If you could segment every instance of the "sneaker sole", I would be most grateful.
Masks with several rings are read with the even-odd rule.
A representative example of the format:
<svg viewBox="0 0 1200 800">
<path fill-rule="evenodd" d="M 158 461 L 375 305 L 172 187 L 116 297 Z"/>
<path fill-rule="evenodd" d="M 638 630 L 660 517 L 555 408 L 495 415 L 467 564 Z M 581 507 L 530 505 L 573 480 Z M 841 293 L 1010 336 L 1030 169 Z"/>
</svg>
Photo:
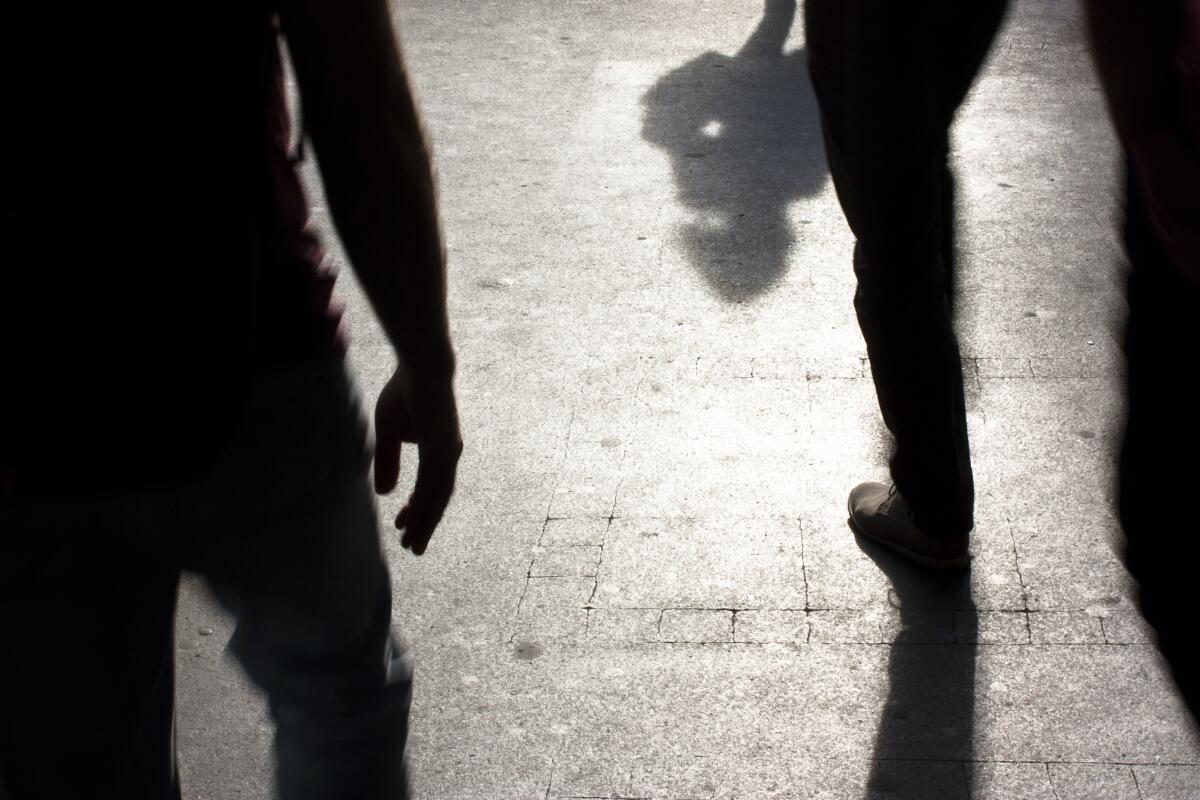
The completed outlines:
<svg viewBox="0 0 1200 800">
<path fill-rule="evenodd" d="M 950 570 L 961 569 L 969 567 L 971 562 L 970 554 L 950 559 L 937 559 L 918 552 L 902 545 L 883 538 L 872 535 L 858 525 L 848 504 L 848 524 L 854 533 L 898 553 L 920 565 L 929 568 L 939 570 Z"/>
</svg>

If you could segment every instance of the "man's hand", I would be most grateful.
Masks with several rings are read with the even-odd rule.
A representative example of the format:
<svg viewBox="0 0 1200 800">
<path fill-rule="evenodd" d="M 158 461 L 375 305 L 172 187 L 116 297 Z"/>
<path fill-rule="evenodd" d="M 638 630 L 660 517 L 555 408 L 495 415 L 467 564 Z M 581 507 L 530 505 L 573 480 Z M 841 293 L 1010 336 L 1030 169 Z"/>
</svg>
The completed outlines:
<svg viewBox="0 0 1200 800">
<path fill-rule="evenodd" d="M 398 483 L 402 443 L 415 443 L 418 451 L 418 465 L 414 490 L 395 520 L 396 528 L 405 530 L 400 543 L 417 555 L 423 554 L 447 506 L 454 489 L 458 463 L 463 446 L 451 376 L 419 379 L 400 366 L 380 393 L 375 410 L 376 444 L 374 470 L 376 491 L 380 494 L 389 494 Z"/>
</svg>

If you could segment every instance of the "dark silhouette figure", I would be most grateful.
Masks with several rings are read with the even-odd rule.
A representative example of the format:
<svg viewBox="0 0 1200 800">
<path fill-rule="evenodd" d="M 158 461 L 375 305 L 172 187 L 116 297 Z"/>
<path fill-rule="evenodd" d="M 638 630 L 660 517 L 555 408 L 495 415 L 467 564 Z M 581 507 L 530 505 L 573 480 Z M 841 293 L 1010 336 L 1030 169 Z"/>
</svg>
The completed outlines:
<svg viewBox="0 0 1200 800">
<path fill-rule="evenodd" d="M 796 12 L 795 0 L 767 0 L 763 17 L 753 34 L 733 57 L 710 51 L 665 75 L 644 96 L 643 138 L 670 153 L 679 200 L 694 216 L 683 225 L 682 236 L 689 260 L 724 301 L 749 301 L 773 288 L 785 274 L 793 233 L 788 204 L 819 191 L 826 178 L 816 107 L 807 76 L 804 51 L 783 52 Z"/>
<path fill-rule="evenodd" d="M 1130 175 L 1126 195 L 1125 246 L 1132 266 L 1128 281 L 1129 314 L 1125 332 L 1127 419 L 1119 459 L 1119 513 L 1126 540 L 1125 563 L 1138 584 L 1138 598 L 1142 613 L 1156 630 L 1158 646 L 1170 664 L 1179 689 L 1193 716 L 1200 722 L 1200 658 L 1195 641 L 1200 603 L 1196 598 L 1196 571 L 1200 562 L 1200 525 L 1175 505 L 1173 487 L 1193 473 L 1196 454 L 1200 452 L 1200 412 L 1195 395 L 1180 388 L 1179 365 L 1194 358 L 1200 343 L 1200 283 L 1189 281 L 1168 261 L 1153 229 L 1135 176 Z"/>
<path fill-rule="evenodd" d="M 0 316 L 0 700 L 0 798 L 179 799 L 174 737 L 174 608 L 181 569 L 197 571 L 238 621 L 229 649 L 267 697 L 274 723 L 279 790 L 282 798 L 406 797 L 404 757 L 411 684 L 407 659 L 390 632 L 392 585 L 382 553 L 375 496 L 397 488 L 402 442 L 417 445 L 417 483 L 395 522 L 412 553 L 423 553 L 452 495 L 461 445 L 453 382 L 455 360 L 447 320 L 444 252 L 427 145 L 384 0 L 343 4 L 213 2 L 60 8 L 55 4 L 18 3 L 7 20 L 21 40 L 0 52 L 0 75 L 12 120 L 2 128 L 9 205 L 1 216 L 5 310 Z M 375 403 L 375 446 L 347 365 L 332 288 L 293 158 L 280 48 L 281 29 L 296 71 L 307 124 L 340 239 L 395 353 L 397 368 Z"/>
<path fill-rule="evenodd" d="M 1129 313 L 1123 338 L 1126 360 L 1127 418 L 1119 459 L 1119 512 L 1126 539 L 1125 563 L 1136 580 L 1141 611 L 1156 630 L 1159 648 L 1171 665 L 1180 693 L 1196 719 L 1200 720 L 1200 663 L 1195 642 L 1199 606 L 1194 586 L 1200 554 L 1200 531 L 1188 503 L 1196 455 L 1200 448 L 1200 409 L 1195 392 L 1185 387 L 1200 345 L 1200 32 L 1200 1 L 1172 0 L 1151 4 L 1089 0 L 1087 4 L 1093 51 L 1114 124 L 1127 157 L 1125 246 L 1130 265 L 1127 294 Z"/>
<path fill-rule="evenodd" d="M 961 362 L 954 327 L 954 191 L 948 160 L 950 125 L 987 53 L 1005 11 L 1005 0 L 960 3 L 953 0 L 911 4 L 874 0 L 808 0 L 805 14 L 811 78 L 819 101 L 829 167 L 843 211 L 856 239 L 853 262 L 857 285 L 854 304 L 867 349 L 882 416 L 895 441 L 890 467 L 893 486 L 866 482 L 852 490 L 849 506 L 857 530 L 931 566 L 956 567 L 966 563 L 974 506 L 974 485 L 969 453 Z"/>
<path fill-rule="evenodd" d="M 876 736 L 872 767 L 866 789 L 872 792 L 944 798 L 970 798 L 974 779 L 972 768 L 974 737 L 977 618 L 968 571 L 933 573 L 868 540 L 861 539 L 862 549 L 892 581 L 891 602 L 900 609 L 901 630 L 891 644 L 888 669 L 889 687 Z M 925 765 L 931 760 L 947 762 L 948 771 L 932 771 Z"/>
</svg>

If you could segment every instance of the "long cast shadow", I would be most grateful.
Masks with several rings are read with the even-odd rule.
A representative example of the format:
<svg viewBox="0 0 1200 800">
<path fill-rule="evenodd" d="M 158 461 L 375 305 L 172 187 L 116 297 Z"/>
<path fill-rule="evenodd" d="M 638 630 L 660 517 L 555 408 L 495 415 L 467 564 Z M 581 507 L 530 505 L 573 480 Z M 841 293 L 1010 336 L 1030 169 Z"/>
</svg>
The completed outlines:
<svg viewBox="0 0 1200 800">
<path fill-rule="evenodd" d="M 710 50 L 664 76 L 643 97 L 643 138 L 670 155 L 679 201 L 694 214 L 681 230 L 686 256 L 721 298 L 730 302 L 744 302 L 763 294 L 780 282 L 786 271 L 793 232 L 786 214 L 790 203 L 820 191 L 828 175 L 821 139 L 817 107 L 808 76 L 804 50 L 783 51 L 796 14 L 796 0 L 766 0 L 764 14 L 752 35 L 733 57 Z"/>
<path fill-rule="evenodd" d="M 971 798 L 974 780 L 973 768 L 976 662 L 978 615 L 971 593 L 969 572 L 939 573 L 920 567 L 875 544 L 859 537 L 860 546 L 892 583 L 891 603 L 899 608 L 900 630 L 891 644 L 889 663 L 889 689 L 877 732 L 866 795 L 873 797 L 879 794 L 901 798 Z"/>
</svg>

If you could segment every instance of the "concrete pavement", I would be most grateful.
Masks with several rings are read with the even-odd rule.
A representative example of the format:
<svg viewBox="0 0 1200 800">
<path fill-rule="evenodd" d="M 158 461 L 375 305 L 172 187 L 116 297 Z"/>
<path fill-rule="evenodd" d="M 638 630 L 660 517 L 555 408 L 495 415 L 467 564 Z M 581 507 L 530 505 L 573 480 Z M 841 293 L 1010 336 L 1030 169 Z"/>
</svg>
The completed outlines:
<svg viewBox="0 0 1200 800">
<path fill-rule="evenodd" d="M 414 559 L 384 530 L 396 591 L 396 619 L 417 661 L 410 758 L 420 798 L 903 798 L 1183 800 L 1200 796 L 1200 736 L 1179 702 L 1130 598 L 1130 583 L 1115 551 L 1111 456 L 1120 417 L 1118 159 L 1073 1 L 1018 1 L 954 131 L 961 191 L 960 324 L 978 495 L 973 568 L 965 581 L 937 580 L 855 540 L 845 524 L 845 495 L 857 481 L 886 477 L 886 444 L 852 307 L 851 240 L 825 170 L 799 15 L 765 15 L 759 1 L 416 2 L 396 10 L 435 146 L 451 267 L 451 298 L 466 448 L 457 497 L 427 556 Z M 230 625 L 191 582 L 181 596 L 179 627 L 179 738 L 186 798 L 263 797 L 269 785 L 269 730 L 261 702 L 221 654 Z M 353 361 L 371 398 L 392 367 L 388 350 L 345 266 L 338 285 L 349 306 Z M 382 499 L 381 518 L 392 518 L 401 499 Z"/>
</svg>

